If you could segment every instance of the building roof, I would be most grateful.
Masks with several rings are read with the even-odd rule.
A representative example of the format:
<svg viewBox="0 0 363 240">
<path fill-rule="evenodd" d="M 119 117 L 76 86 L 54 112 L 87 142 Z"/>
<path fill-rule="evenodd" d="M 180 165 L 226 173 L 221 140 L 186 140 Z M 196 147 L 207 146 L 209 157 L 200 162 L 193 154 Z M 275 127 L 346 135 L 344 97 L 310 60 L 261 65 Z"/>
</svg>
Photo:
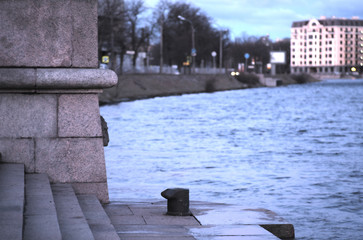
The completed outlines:
<svg viewBox="0 0 363 240">
<path fill-rule="evenodd" d="M 325 26 L 363 26 L 363 20 L 357 19 L 353 19 L 333 18 L 326 18 L 328 19 L 322 18 L 324 19 L 318 19 L 319 23 Z M 302 21 L 296 21 L 292 23 L 292 27 L 302 27 L 308 24 L 309 22 L 309 20 L 306 20 Z"/>
</svg>

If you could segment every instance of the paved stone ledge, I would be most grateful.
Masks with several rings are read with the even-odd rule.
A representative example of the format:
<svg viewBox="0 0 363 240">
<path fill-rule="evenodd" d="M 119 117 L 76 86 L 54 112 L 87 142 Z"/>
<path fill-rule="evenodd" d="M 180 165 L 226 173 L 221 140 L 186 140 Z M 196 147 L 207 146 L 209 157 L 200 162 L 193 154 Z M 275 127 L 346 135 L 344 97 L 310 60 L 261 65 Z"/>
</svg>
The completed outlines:
<svg viewBox="0 0 363 240">
<path fill-rule="evenodd" d="M 103 206 L 116 230 L 121 240 L 152 239 L 201 240 L 233 240 L 237 239 L 262 240 L 294 239 L 294 231 L 293 226 L 275 213 L 266 209 L 259 208 L 255 209 L 241 206 L 217 203 L 199 202 L 194 201 L 190 202 L 190 209 L 193 216 L 172 216 L 166 215 L 167 208 L 166 201 L 148 201 L 144 202 L 113 202 Z"/>
<path fill-rule="evenodd" d="M 56 89 L 99 89 L 112 87 L 117 83 L 118 79 L 116 74 L 112 70 L 98 69 L 76 68 L 23 68 L 0 68 L 0 89 L 18 89 L 33 90 Z"/>
</svg>

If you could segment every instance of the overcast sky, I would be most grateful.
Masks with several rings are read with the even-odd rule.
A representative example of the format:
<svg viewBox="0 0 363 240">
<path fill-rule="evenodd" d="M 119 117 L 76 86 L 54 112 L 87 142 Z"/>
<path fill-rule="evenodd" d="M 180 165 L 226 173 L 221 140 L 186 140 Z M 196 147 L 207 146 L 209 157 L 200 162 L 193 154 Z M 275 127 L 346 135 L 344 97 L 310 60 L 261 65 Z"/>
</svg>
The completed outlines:
<svg viewBox="0 0 363 240">
<path fill-rule="evenodd" d="M 299 1 L 295 0 L 195 0 L 193 1 L 183 1 L 200 8 L 206 15 L 212 18 L 217 26 L 228 28 L 231 32 L 232 38 L 238 37 L 245 33 L 248 35 L 261 36 L 268 34 L 272 40 L 280 39 L 290 37 L 290 28 L 293 21 L 306 20 L 313 18 L 320 18 L 321 16 L 332 17 L 342 17 L 349 18 L 356 16 L 363 20 L 363 5 L 362 0 L 303 0 Z M 145 4 L 150 7 L 154 7 L 159 0 L 145 0 Z"/>
</svg>

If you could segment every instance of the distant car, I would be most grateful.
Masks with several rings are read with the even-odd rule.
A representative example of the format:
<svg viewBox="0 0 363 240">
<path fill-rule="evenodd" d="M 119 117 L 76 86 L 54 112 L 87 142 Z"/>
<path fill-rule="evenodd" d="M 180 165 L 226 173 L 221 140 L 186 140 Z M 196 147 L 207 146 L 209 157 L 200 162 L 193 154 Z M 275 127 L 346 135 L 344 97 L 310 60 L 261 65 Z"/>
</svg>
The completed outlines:
<svg viewBox="0 0 363 240">
<path fill-rule="evenodd" d="M 178 66 L 176 65 L 172 65 L 172 71 L 174 75 L 180 75 L 180 72 L 178 70 Z"/>
<path fill-rule="evenodd" d="M 100 63 L 99 68 L 102 69 L 108 69 L 108 65 L 104 63 Z"/>
<path fill-rule="evenodd" d="M 232 71 L 231 74 L 231 76 L 238 76 L 241 74 L 237 71 Z"/>
</svg>

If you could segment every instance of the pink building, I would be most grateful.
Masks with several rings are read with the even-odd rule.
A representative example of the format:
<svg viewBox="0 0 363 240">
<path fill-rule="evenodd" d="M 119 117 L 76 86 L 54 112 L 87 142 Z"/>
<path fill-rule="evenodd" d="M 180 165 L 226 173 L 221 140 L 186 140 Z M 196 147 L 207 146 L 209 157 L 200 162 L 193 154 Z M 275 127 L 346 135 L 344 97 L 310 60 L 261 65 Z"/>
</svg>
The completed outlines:
<svg viewBox="0 0 363 240">
<path fill-rule="evenodd" d="M 356 17 L 351 19 L 339 18 L 330 18 L 322 17 L 319 19 L 315 19 L 293 22 L 291 29 L 291 73 L 306 73 L 339 74 L 354 71 L 358 71 L 362 72 L 363 66 L 363 21 Z"/>
</svg>

